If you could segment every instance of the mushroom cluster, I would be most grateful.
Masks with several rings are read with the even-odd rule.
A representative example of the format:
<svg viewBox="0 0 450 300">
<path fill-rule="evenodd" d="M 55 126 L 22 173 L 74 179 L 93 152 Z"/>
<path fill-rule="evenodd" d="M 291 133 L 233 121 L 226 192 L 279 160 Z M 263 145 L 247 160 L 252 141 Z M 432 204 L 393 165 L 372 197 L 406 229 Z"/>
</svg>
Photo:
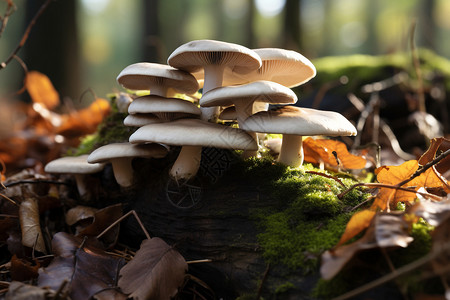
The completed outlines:
<svg viewBox="0 0 450 300">
<path fill-rule="evenodd" d="M 126 143 L 107 145 L 94 150 L 85 160 L 89 163 L 103 165 L 108 162 L 112 164 L 116 180 L 122 186 L 127 187 L 133 184 L 133 171 L 131 162 L 134 157 L 164 157 L 172 145 L 181 150 L 170 171 L 171 178 L 177 181 L 192 179 L 197 173 L 200 166 L 202 147 L 211 147 L 244 150 L 244 157 L 257 156 L 258 144 L 258 134 L 267 133 L 284 134 L 278 161 L 294 167 L 299 167 L 303 163 L 302 136 L 317 135 L 356 135 L 356 130 L 352 124 L 339 113 L 289 106 L 297 102 L 297 95 L 290 89 L 306 82 L 315 76 L 316 70 L 313 64 L 305 57 L 294 51 L 275 48 L 249 49 L 243 46 L 226 42 L 210 40 L 197 40 L 181 45 L 168 57 L 167 65 L 147 62 L 135 63 L 124 68 L 117 77 L 117 82 L 129 91 L 148 91 L 146 96 L 135 97 L 128 107 L 128 115 L 124 120 L 124 125 L 138 127 Z M 237 121 L 237 126 L 228 126 L 219 119 L 233 119 Z M 202 87 L 202 95 L 197 103 L 194 97 L 188 97 L 198 92 Z M 274 109 L 268 110 L 269 105 L 279 105 Z M 48 167 L 49 172 L 54 170 Z"/>
</svg>

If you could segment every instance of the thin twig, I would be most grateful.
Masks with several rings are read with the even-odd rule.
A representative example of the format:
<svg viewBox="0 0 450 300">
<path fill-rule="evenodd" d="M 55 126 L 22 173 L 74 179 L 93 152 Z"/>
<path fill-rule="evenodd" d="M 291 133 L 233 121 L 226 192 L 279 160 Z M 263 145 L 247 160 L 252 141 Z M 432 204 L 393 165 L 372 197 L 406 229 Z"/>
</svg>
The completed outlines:
<svg viewBox="0 0 450 300">
<path fill-rule="evenodd" d="M 262 290 L 264 284 L 268 276 L 268 274 L 270 270 L 270 264 L 267 264 L 267 266 L 262 279 L 260 285 L 258 289 L 258 294 L 257 292 L 256 300 L 259 300 L 261 298 Z"/>
<path fill-rule="evenodd" d="M 344 184 L 338 177 L 334 176 L 319 172 L 315 171 L 305 171 L 305 173 L 308 173 L 317 175 L 332 179 L 339 183 L 341 185 L 345 188 L 347 187 Z"/>
<path fill-rule="evenodd" d="M 147 238 L 147 239 L 151 239 L 150 235 L 149 234 L 145 228 L 139 217 L 135 211 L 133 210 L 131 211 L 130 211 L 118 219 L 109 226 L 102 232 L 98 235 L 97 236 L 96 238 L 99 239 L 105 234 L 112 228 L 122 221 L 124 219 L 132 214 L 133 214 L 137 221 Z"/>
<path fill-rule="evenodd" d="M 16 11 L 17 7 L 14 3 L 13 1 L 9 0 L 6 1 L 8 6 L 7 7 L 4 16 L 0 18 L 1 19 L 0 28 L 0 37 L 1 37 L 5 29 L 8 22 L 10 16 Z"/>
<path fill-rule="evenodd" d="M 396 272 L 390 273 L 380 278 L 361 286 L 334 299 L 335 300 L 341 300 L 348 299 L 381 285 L 399 277 L 400 276 L 408 273 L 424 265 L 440 255 L 446 251 L 450 250 L 450 242 L 446 242 L 438 251 L 433 251 L 411 263 L 397 269 Z"/>
<path fill-rule="evenodd" d="M 202 259 L 198 260 L 186 261 L 187 264 L 191 264 L 202 263 L 212 262 L 212 260 L 210 259 Z"/>
<path fill-rule="evenodd" d="M 438 164 L 441 160 L 450 155 L 450 149 L 447 149 L 446 151 L 442 153 L 431 161 L 424 165 L 419 169 L 412 175 L 407 179 L 397 184 L 399 186 L 401 186 L 409 182 L 418 176 L 426 171 L 433 166 Z"/>
<path fill-rule="evenodd" d="M 29 36 L 31 30 L 35 24 L 38 19 L 43 13 L 48 6 L 53 0 L 47 0 L 40 8 L 28 25 L 19 43 L 6 60 L 0 64 L 0 70 L 6 67 L 11 61 L 18 52 L 25 44 Z"/>
<path fill-rule="evenodd" d="M 406 188 L 396 185 L 391 185 L 379 183 L 358 183 L 353 185 L 349 188 L 343 192 L 337 195 L 338 198 L 341 199 L 349 192 L 353 189 L 359 186 L 363 186 L 370 187 L 379 188 L 379 187 L 383 188 L 387 188 L 405 191 L 418 194 L 422 196 L 431 198 L 434 200 L 438 201 L 442 201 L 444 199 L 443 198 L 433 194 L 417 191 L 413 189 L 411 188 L 413 187 L 407 188 Z"/>
<path fill-rule="evenodd" d="M 73 185 L 72 184 L 68 182 L 51 180 L 39 179 L 35 179 L 37 180 L 22 180 L 6 183 L 4 184 L 5 188 L 10 187 L 15 185 L 24 184 L 38 184 L 43 183 L 52 184 L 71 185 Z"/>
</svg>

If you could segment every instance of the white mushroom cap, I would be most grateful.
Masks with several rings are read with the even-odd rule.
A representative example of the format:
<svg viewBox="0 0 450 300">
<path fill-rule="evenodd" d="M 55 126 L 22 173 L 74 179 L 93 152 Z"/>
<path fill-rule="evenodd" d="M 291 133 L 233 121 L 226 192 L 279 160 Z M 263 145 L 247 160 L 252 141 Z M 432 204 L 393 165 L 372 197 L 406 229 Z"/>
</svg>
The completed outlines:
<svg viewBox="0 0 450 300">
<path fill-rule="evenodd" d="M 314 65 L 306 57 L 295 51 L 276 48 L 262 48 L 258 49 L 253 49 L 260 57 L 262 61 L 262 67 L 244 76 L 237 74 L 234 75 L 251 82 L 258 80 L 270 80 L 291 88 L 302 84 L 308 81 L 316 75 L 316 70 Z"/>
<path fill-rule="evenodd" d="M 166 123 L 152 124 L 141 127 L 129 137 L 130 143 L 138 143 L 153 142 L 182 146 L 182 148 L 170 172 L 171 176 L 178 180 L 181 179 L 189 179 L 196 174 L 200 165 L 202 147 L 212 147 L 232 149 L 257 150 L 257 144 L 255 140 L 243 130 L 217 124 L 211 123 L 197 119 L 181 119 Z"/>
<path fill-rule="evenodd" d="M 280 154 L 279 161 L 294 167 L 300 166 L 303 162 L 302 136 L 324 135 L 327 136 L 350 136 L 358 134 L 355 128 L 344 116 L 336 112 L 316 110 L 308 108 L 301 108 L 290 106 L 285 106 L 274 110 L 264 111 L 255 114 L 246 119 L 240 126 L 243 130 L 258 132 L 283 134 L 283 140 Z"/>
<path fill-rule="evenodd" d="M 141 127 L 148 124 L 159 123 L 163 122 L 162 121 L 162 120 L 153 114 L 149 113 L 141 113 L 137 114 L 130 114 L 125 117 L 124 121 L 124 125 L 132 127 Z"/>
<path fill-rule="evenodd" d="M 168 59 L 168 64 L 173 67 L 192 73 L 200 70 L 209 65 L 221 65 L 229 67 L 235 72 L 239 74 L 246 74 L 253 70 L 258 69 L 261 65 L 261 61 L 258 55 L 253 51 L 243 46 L 236 44 L 221 41 L 209 40 L 195 40 L 182 45 L 172 52 Z"/>
<path fill-rule="evenodd" d="M 226 121 L 233 121 L 237 120 L 237 115 L 235 106 L 228 106 L 222 110 L 219 116 L 219 119 Z"/>
<path fill-rule="evenodd" d="M 253 51 L 241 45 L 219 41 L 209 40 L 196 40 L 182 45 L 175 50 L 168 58 L 168 64 L 172 66 L 192 73 L 203 70 L 204 72 L 204 79 L 203 92 L 205 93 L 217 87 L 222 86 L 224 73 L 227 68 L 238 74 L 246 74 L 261 67 L 261 61 L 258 55 Z M 202 108 L 202 119 L 215 122 L 218 114 L 218 107 Z"/>
<path fill-rule="evenodd" d="M 167 98 L 153 95 L 137 97 L 129 106 L 128 111 L 130 114 L 145 113 L 151 113 L 158 117 L 163 121 L 167 121 L 187 116 L 190 117 L 200 116 L 201 111 L 196 105 L 189 101 L 175 98 Z"/>
<path fill-rule="evenodd" d="M 145 143 L 149 142 L 160 143 L 179 146 L 193 146 L 212 147 L 230 149 L 253 150 L 257 150 L 257 144 L 245 131 L 235 128 L 218 124 L 210 123 L 197 119 L 181 119 L 166 123 L 159 123 L 146 125 L 138 129 L 130 136 L 129 141 L 132 143 Z"/>
<path fill-rule="evenodd" d="M 118 83 L 124 87 L 131 90 L 149 90 L 153 94 L 162 96 L 166 96 L 167 90 L 170 88 L 180 93 L 191 94 L 195 93 L 199 89 L 197 80 L 190 73 L 166 65 L 154 63 L 142 62 L 130 65 L 123 69 L 117 78 Z"/>
<path fill-rule="evenodd" d="M 44 169 L 46 173 L 66 174 L 70 174 L 74 175 L 77 183 L 78 193 L 79 191 L 80 196 L 84 196 L 87 192 L 83 178 L 85 174 L 90 174 L 97 173 L 103 170 L 105 164 L 101 163 L 89 164 L 87 160 L 88 155 L 82 155 L 78 156 L 72 156 L 62 157 L 54 160 L 47 163 Z"/>
<path fill-rule="evenodd" d="M 263 102 L 273 104 L 292 104 L 297 102 L 297 96 L 292 90 L 280 84 L 269 81 L 257 81 L 251 83 L 234 86 L 228 86 L 216 88 L 204 94 L 200 100 L 200 105 L 205 107 L 216 106 L 224 106 L 235 105 L 237 114 L 238 122 L 242 122 L 253 113 L 253 102 Z"/>
<path fill-rule="evenodd" d="M 118 184 L 124 187 L 127 187 L 131 185 L 133 181 L 132 159 L 136 157 L 149 158 L 161 158 L 167 156 L 167 148 L 159 144 L 154 144 L 136 145 L 128 143 L 113 143 L 115 144 L 110 144 L 100 147 L 95 150 L 88 156 L 87 160 L 89 163 L 110 162 L 112 163 L 114 175 Z"/>
</svg>

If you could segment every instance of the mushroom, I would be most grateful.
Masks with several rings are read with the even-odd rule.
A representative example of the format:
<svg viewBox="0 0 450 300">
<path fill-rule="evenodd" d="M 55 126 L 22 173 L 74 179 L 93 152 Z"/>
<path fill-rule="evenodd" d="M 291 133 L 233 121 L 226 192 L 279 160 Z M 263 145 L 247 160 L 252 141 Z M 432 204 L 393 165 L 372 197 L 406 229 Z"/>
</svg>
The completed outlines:
<svg viewBox="0 0 450 300">
<path fill-rule="evenodd" d="M 181 150 L 177 158 L 170 171 L 170 175 L 176 180 L 187 180 L 195 176 L 199 169 L 201 158 L 201 151 L 202 146 L 232 149 L 253 150 L 257 150 L 257 145 L 254 139 L 243 130 L 208 122 L 198 119 L 179 119 L 171 122 L 151 124 L 141 127 L 128 138 L 131 143 L 145 143 L 150 142 L 161 143 L 169 145 L 182 146 Z"/>
<path fill-rule="evenodd" d="M 269 81 L 257 81 L 251 83 L 234 86 L 229 86 L 216 88 L 204 94 L 200 100 L 200 105 L 205 107 L 214 106 L 226 106 L 234 104 L 236 109 L 237 118 L 238 124 L 240 124 L 251 115 L 253 114 L 254 102 L 264 102 L 272 104 L 292 104 L 297 102 L 297 96 L 292 90 L 280 84 Z M 256 156 L 257 152 L 249 152 L 245 151 L 243 155 L 246 159 L 246 157 Z M 250 135 L 257 141 L 257 135 L 253 131 Z"/>
<path fill-rule="evenodd" d="M 148 124 L 158 123 L 162 122 L 158 117 L 153 114 L 149 113 L 141 113 L 137 114 L 130 114 L 125 117 L 124 122 L 123 120 L 124 125 L 131 127 L 141 127 Z"/>
<path fill-rule="evenodd" d="M 278 161 L 292 167 L 297 167 L 303 164 L 303 159 L 302 136 L 326 135 L 327 136 L 355 136 L 357 132 L 354 126 L 343 116 L 337 112 L 316 110 L 308 108 L 300 108 L 292 106 L 284 106 L 273 110 L 259 112 L 246 119 L 240 126 L 244 130 L 259 132 L 283 134 L 282 143 Z"/>
<path fill-rule="evenodd" d="M 316 70 L 314 66 L 306 57 L 295 51 L 276 48 L 261 48 L 257 49 L 252 49 L 260 56 L 262 63 L 262 67 L 244 76 L 238 74 L 234 74 L 250 82 L 260 80 L 267 80 L 276 82 L 290 88 L 300 85 L 308 81 L 316 75 Z"/>
<path fill-rule="evenodd" d="M 66 174 L 70 174 L 74 176 L 76 181 L 78 192 L 80 196 L 84 197 L 87 193 L 86 185 L 84 181 L 86 174 L 90 174 L 97 173 L 103 170 L 105 163 L 99 163 L 91 164 L 87 162 L 88 155 L 81 155 L 79 156 L 72 156 L 62 157 L 54 160 L 47 163 L 44 169 L 46 173 Z"/>
<path fill-rule="evenodd" d="M 133 172 L 132 161 L 134 157 L 153 158 L 164 158 L 167 154 L 167 148 L 162 145 L 158 144 L 135 145 L 128 143 L 113 143 L 100 147 L 95 150 L 88 156 L 87 161 L 92 164 L 99 163 L 105 163 L 110 162 L 112 165 L 115 178 L 118 184 L 123 187 L 128 187 L 132 185 L 133 181 Z"/>
<path fill-rule="evenodd" d="M 167 98 L 159 96 L 150 95 L 136 98 L 130 105 L 128 109 L 129 114 L 152 113 L 162 121 L 165 122 L 180 118 L 189 117 L 195 117 L 200 116 L 201 112 L 199 108 L 196 105 L 189 101 L 175 98 Z"/>
<path fill-rule="evenodd" d="M 247 84 L 232 86 L 219 87 L 204 93 L 200 101 L 201 107 L 224 106 L 234 105 L 236 109 L 237 119 L 239 124 L 253 114 L 253 104 L 256 102 L 263 102 L 271 104 L 292 104 L 297 102 L 297 96 L 292 90 L 280 84 L 269 81 L 257 81 Z"/>
<path fill-rule="evenodd" d="M 118 76 L 117 79 L 118 83 L 124 87 L 131 90 L 150 90 L 151 94 L 164 97 L 168 96 L 169 89 L 173 89 L 177 92 L 189 94 L 195 93 L 198 89 L 198 83 L 194 76 L 184 71 L 176 69 L 170 66 L 156 63 L 141 62 L 130 65 L 124 68 Z"/>
<path fill-rule="evenodd" d="M 182 45 L 176 49 L 168 58 L 168 64 L 173 67 L 192 73 L 204 70 L 204 77 L 203 94 L 222 85 L 224 73 L 226 68 L 231 68 L 235 74 L 246 74 L 261 67 L 261 61 L 258 55 L 253 51 L 241 45 L 219 41 L 211 40 L 195 40 Z M 212 107 L 210 108 L 202 108 L 202 119 L 208 121 L 215 122 L 218 115 L 218 107 Z"/>
</svg>

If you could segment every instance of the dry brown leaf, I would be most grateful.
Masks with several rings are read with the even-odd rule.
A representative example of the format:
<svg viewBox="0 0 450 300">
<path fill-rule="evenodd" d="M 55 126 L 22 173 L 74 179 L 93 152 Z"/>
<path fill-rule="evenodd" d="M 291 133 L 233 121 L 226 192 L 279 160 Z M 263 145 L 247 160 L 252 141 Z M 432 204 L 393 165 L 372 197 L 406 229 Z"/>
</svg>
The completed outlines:
<svg viewBox="0 0 450 300">
<path fill-rule="evenodd" d="M 169 299 L 177 294 L 179 288 L 183 283 L 188 266 L 183 257 L 172 247 L 159 238 L 155 238 L 144 240 L 141 245 L 134 258 L 125 266 L 121 270 L 118 285 L 124 292 L 134 299 L 147 299 L 152 300 Z"/>
<path fill-rule="evenodd" d="M 31 98 L 34 103 L 39 103 L 50 109 L 54 108 L 59 105 L 59 95 L 53 86 L 50 80 L 46 75 L 41 73 L 37 71 L 29 71 L 26 75 L 25 82 L 25 86 Z"/>
<path fill-rule="evenodd" d="M 35 279 L 38 277 L 38 270 L 40 266 L 39 262 L 37 262 L 33 263 L 24 259 L 17 258 L 17 256 L 13 255 L 11 259 L 11 267 L 10 271 L 12 280 L 23 281 Z"/>
<path fill-rule="evenodd" d="M 67 281 L 67 288 L 69 291 L 69 295 L 72 300 L 79 300 L 89 299 L 104 289 L 109 289 L 114 287 L 117 280 L 116 276 L 126 261 L 121 258 L 110 255 L 102 250 L 89 246 L 85 246 L 81 247 L 82 240 L 66 233 L 61 232 L 54 235 L 52 243 L 52 248 L 54 252 L 55 258 L 48 267 L 39 269 L 38 286 L 47 286 L 56 291 L 64 281 Z M 115 294 L 120 294 L 118 291 L 112 290 L 110 291 Z"/>
<path fill-rule="evenodd" d="M 366 161 L 363 157 L 357 156 L 349 153 L 347 148 L 345 144 L 341 142 L 335 140 L 327 139 L 315 139 L 308 137 L 303 142 L 304 160 L 311 163 L 323 163 L 328 166 L 336 167 L 340 166 L 341 167 L 347 169 L 361 169 L 365 167 Z M 336 156 L 332 153 L 335 152 Z M 339 165 L 338 164 L 337 158 L 339 161 Z"/>
<path fill-rule="evenodd" d="M 19 212 L 19 216 L 22 234 L 22 244 L 27 247 L 33 248 L 39 252 L 46 253 L 45 243 L 43 237 L 40 225 L 39 217 L 39 212 L 38 203 L 36 199 L 29 198 L 24 200 L 20 205 Z"/>
<path fill-rule="evenodd" d="M 16 281 L 12 281 L 9 286 L 8 291 L 5 296 L 5 300 L 44 300 L 53 299 L 55 293 L 45 288 L 38 287 L 20 282 Z M 61 298 L 60 294 L 58 299 L 64 300 L 66 298 Z"/>
<path fill-rule="evenodd" d="M 92 133 L 96 130 L 98 125 L 102 122 L 103 118 L 110 112 L 110 102 L 102 98 L 98 98 L 86 108 L 67 114 L 62 116 L 62 124 L 56 129 L 56 133 L 68 137 L 80 136 Z"/>
<path fill-rule="evenodd" d="M 94 218 L 94 214 L 96 213 L 98 209 L 91 207 L 79 205 L 68 210 L 65 217 L 66 223 L 70 226 L 74 225 L 75 224 L 80 221 L 88 219 L 92 219 Z"/>
<path fill-rule="evenodd" d="M 414 239 L 408 235 L 408 228 L 407 224 L 404 220 L 401 214 L 396 215 L 392 214 L 380 213 L 373 218 L 373 223 L 368 228 L 363 237 L 350 244 L 341 246 L 332 251 L 326 251 L 322 256 L 321 274 L 323 279 L 332 279 L 347 263 L 357 252 L 368 249 L 394 247 L 407 247 L 410 242 Z"/>
</svg>

